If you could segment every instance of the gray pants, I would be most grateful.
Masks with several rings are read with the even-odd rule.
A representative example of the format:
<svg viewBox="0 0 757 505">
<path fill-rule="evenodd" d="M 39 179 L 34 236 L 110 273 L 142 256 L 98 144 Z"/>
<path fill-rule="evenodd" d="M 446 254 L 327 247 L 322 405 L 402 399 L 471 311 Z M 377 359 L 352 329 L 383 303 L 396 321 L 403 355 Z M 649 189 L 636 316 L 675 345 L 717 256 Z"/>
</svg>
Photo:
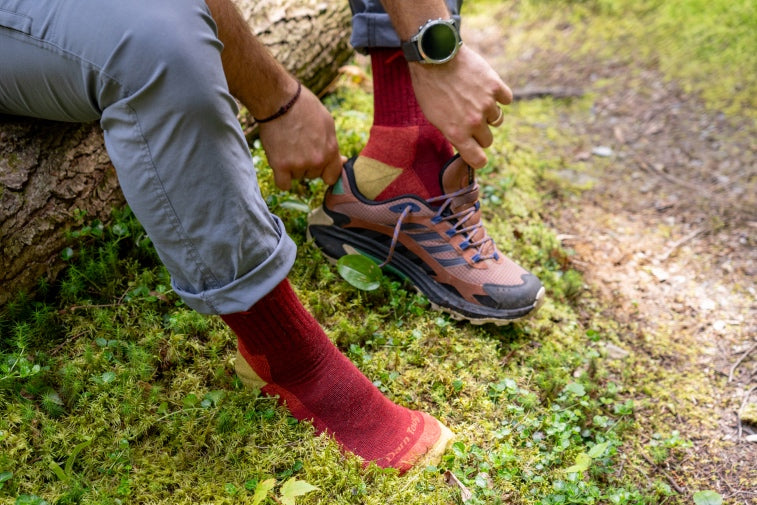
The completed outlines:
<svg viewBox="0 0 757 505">
<path fill-rule="evenodd" d="M 76 122 L 101 121 L 106 146 L 128 203 L 147 232 L 172 277 L 173 290 L 191 307 L 201 313 L 225 314 L 246 310 L 286 277 L 295 259 L 296 249 L 279 218 L 269 212 L 260 193 L 251 156 L 236 116 L 237 108 L 226 83 L 220 59 L 221 45 L 216 36 L 216 27 L 203 0 L 0 0 L 0 113 Z M 356 47 L 391 47 L 399 44 L 387 18 L 379 9 L 379 2 L 353 2 Z"/>
</svg>

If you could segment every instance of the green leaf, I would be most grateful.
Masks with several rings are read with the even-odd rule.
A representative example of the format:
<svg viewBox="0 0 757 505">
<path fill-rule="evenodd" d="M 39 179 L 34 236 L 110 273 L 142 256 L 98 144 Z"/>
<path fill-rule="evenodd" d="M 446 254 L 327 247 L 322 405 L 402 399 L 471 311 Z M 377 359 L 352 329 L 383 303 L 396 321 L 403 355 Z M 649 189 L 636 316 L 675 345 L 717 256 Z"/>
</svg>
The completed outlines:
<svg viewBox="0 0 757 505">
<path fill-rule="evenodd" d="M 578 397 L 583 397 L 586 393 L 584 386 L 582 384 L 575 382 L 569 384 L 565 387 L 565 391 L 569 392 L 573 394 Z"/>
<path fill-rule="evenodd" d="M 267 497 L 269 492 L 275 487 L 276 481 L 273 477 L 257 484 L 252 500 L 252 505 L 259 505 Z"/>
<path fill-rule="evenodd" d="M 208 401 L 213 406 L 218 406 L 221 401 L 225 395 L 225 391 L 221 390 L 216 390 L 208 392 L 204 396 L 203 401 Z"/>
<path fill-rule="evenodd" d="M 603 443 L 597 444 L 590 449 L 587 455 L 593 459 L 599 458 L 603 455 L 610 445 L 610 441 L 608 441 Z"/>
<path fill-rule="evenodd" d="M 368 258 L 359 254 L 350 254 L 341 257 L 337 263 L 337 269 L 339 273 L 348 283 L 357 288 L 366 291 L 371 291 L 377 289 L 380 285 L 380 281 L 383 275 L 381 270 L 375 262 Z"/>
<path fill-rule="evenodd" d="M 74 253 L 73 248 L 67 247 L 62 250 L 60 255 L 63 260 L 66 261 L 73 259 Z"/>
<path fill-rule="evenodd" d="M 116 236 L 123 237 L 127 236 L 129 233 L 128 229 L 125 225 L 118 223 L 114 224 L 111 229 Z"/>
<path fill-rule="evenodd" d="M 694 493 L 693 497 L 695 505 L 722 505 L 723 501 L 722 497 L 719 493 L 709 490 L 701 491 Z"/>
<path fill-rule="evenodd" d="M 48 466 L 58 478 L 62 482 L 66 483 L 69 481 L 69 477 L 65 473 L 61 467 L 55 461 L 51 461 Z"/>
<path fill-rule="evenodd" d="M 35 495 L 20 495 L 16 498 L 15 505 L 49 505 L 49 502 Z"/>
<path fill-rule="evenodd" d="M 586 453 L 581 453 L 577 455 L 576 460 L 574 465 L 564 470 L 567 473 L 577 473 L 586 471 L 590 466 L 592 462 L 592 458 Z"/>
<path fill-rule="evenodd" d="M 309 206 L 304 202 L 294 199 L 285 199 L 279 205 L 281 208 L 293 210 L 305 213 L 308 213 L 310 210 Z"/>
<path fill-rule="evenodd" d="M 13 472 L 7 471 L 4 472 L 0 472 L 0 488 L 1 490 L 4 486 L 5 482 L 9 480 L 13 477 Z"/>
<path fill-rule="evenodd" d="M 117 378 L 116 373 L 115 373 L 111 371 L 107 371 L 109 372 L 104 372 L 101 376 L 101 380 L 103 384 L 107 384 L 114 381 Z"/>
<path fill-rule="evenodd" d="M 76 458 L 81 451 L 93 443 L 91 439 L 80 443 L 76 445 L 66 461 L 65 470 L 65 475 L 70 478 L 73 474 L 73 465 Z"/>
<path fill-rule="evenodd" d="M 295 498 L 319 489 L 307 482 L 302 480 L 297 480 L 296 478 L 292 477 L 283 484 L 280 491 L 281 495 L 281 502 L 285 505 L 295 505 Z"/>
<path fill-rule="evenodd" d="M 186 395 L 182 402 L 184 408 L 192 408 L 196 406 L 200 401 L 196 395 L 192 393 L 191 393 L 187 395 Z"/>
</svg>

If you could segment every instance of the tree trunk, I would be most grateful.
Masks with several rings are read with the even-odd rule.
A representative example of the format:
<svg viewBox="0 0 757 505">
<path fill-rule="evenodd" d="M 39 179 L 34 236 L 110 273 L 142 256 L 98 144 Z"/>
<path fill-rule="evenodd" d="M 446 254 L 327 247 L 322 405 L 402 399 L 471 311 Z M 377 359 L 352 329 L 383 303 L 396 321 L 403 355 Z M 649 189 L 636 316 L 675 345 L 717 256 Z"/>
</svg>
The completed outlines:
<svg viewBox="0 0 757 505">
<path fill-rule="evenodd" d="M 123 206 L 125 202 L 103 143 L 102 132 L 97 124 L 69 124 L 6 116 L 0 116 L 0 307 L 21 290 L 33 291 L 40 278 L 53 278 L 63 266 L 60 254 L 66 243 L 65 232 L 76 225 L 77 217 L 85 213 L 87 221 L 97 219 L 107 223 L 112 208 Z M 339 69 L 352 55 L 348 42 L 350 19 L 348 3 L 344 0 L 234 0 L 252 29 L 268 47 L 275 57 L 315 93 L 321 93 L 336 77 Z"/>
</svg>

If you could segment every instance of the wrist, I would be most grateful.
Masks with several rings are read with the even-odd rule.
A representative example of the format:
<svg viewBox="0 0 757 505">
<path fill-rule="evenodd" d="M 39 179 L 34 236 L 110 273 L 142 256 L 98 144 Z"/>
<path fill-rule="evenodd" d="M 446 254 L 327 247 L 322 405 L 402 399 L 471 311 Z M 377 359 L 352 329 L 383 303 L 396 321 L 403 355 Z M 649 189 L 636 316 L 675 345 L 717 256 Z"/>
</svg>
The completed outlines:
<svg viewBox="0 0 757 505">
<path fill-rule="evenodd" d="M 277 110 L 271 114 L 263 117 L 258 116 L 253 113 L 253 118 L 256 122 L 260 124 L 269 122 L 279 118 L 288 112 L 294 105 L 299 98 L 302 91 L 302 87 L 301 83 L 297 80 L 297 86 L 296 90 L 289 100 L 285 103 Z"/>
<path fill-rule="evenodd" d="M 258 83 L 255 88 L 255 96 L 245 104 L 253 117 L 256 121 L 261 122 L 260 119 L 264 122 L 277 113 L 291 101 L 296 94 L 299 98 L 301 91 L 300 82 L 287 74 Z"/>
</svg>

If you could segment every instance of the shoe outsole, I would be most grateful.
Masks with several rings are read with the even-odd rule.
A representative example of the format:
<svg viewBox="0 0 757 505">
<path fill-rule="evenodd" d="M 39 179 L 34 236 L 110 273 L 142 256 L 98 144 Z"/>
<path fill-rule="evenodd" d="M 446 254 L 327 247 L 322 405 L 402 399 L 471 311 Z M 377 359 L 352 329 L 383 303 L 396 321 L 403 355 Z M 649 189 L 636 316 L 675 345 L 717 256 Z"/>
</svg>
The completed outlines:
<svg viewBox="0 0 757 505">
<path fill-rule="evenodd" d="M 409 279 L 417 291 L 428 299 L 433 309 L 449 314 L 455 320 L 464 320 L 476 325 L 491 324 L 502 326 L 519 321 L 531 315 L 544 303 L 545 291 L 542 285 L 532 304 L 518 309 L 495 309 L 472 303 L 452 293 L 432 279 L 419 267 L 411 261 L 396 254 L 385 268 Z M 354 251 L 374 259 L 388 256 L 388 248 L 355 232 L 335 226 L 334 221 L 323 208 L 319 207 L 311 212 L 308 218 L 307 236 L 309 240 L 313 240 L 327 258 L 334 263 L 341 257 Z"/>
</svg>

